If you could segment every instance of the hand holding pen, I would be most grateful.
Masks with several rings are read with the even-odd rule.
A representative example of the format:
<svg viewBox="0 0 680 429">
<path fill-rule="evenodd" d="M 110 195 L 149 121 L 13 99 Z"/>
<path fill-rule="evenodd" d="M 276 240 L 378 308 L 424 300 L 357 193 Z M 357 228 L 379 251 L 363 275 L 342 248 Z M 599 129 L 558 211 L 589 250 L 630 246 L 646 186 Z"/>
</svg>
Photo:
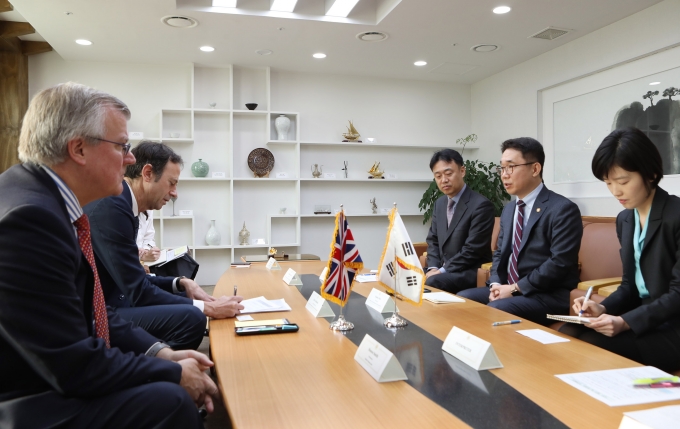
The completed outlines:
<svg viewBox="0 0 680 429">
<path fill-rule="evenodd" d="M 593 290 L 593 286 L 591 286 L 587 291 L 579 312 L 579 317 L 582 317 L 584 312 L 584 308 L 587 304 L 587 303 L 591 296 Z"/>
</svg>

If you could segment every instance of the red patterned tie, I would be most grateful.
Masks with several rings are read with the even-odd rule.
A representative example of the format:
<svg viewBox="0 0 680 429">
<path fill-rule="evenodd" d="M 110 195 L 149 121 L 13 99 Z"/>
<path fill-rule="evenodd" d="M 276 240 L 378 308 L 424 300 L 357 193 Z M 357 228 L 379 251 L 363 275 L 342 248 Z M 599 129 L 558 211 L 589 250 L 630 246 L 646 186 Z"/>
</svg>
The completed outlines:
<svg viewBox="0 0 680 429">
<path fill-rule="evenodd" d="M 524 209 L 525 203 L 521 200 L 517 200 L 517 206 L 518 212 L 513 241 L 513 249 L 510 261 L 510 267 L 508 277 L 508 284 L 516 284 L 519 279 L 517 265 L 517 261 L 520 245 L 522 240 L 524 221 Z"/>
<path fill-rule="evenodd" d="M 82 251 L 93 271 L 94 275 L 95 284 L 93 296 L 93 305 L 95 320 L 95 326 L 96 336 L 103 339 L 106 343 L 107 348 L 110 348 L 110 344 L 108 320 L 106 307 L 103 292 L 96 265 L 91 241 L 91 237 L 89 221 L 87 215 L 84 214 L 74 222 L 77 232 L 79 243 Z"/>
</svg>

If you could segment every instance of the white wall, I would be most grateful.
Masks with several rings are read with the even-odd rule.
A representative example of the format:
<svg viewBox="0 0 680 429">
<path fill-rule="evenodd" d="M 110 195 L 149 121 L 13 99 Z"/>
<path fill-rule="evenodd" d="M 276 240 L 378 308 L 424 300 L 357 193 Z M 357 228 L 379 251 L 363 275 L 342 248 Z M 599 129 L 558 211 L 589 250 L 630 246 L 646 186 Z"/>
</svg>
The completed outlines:
<svg viewBox="0 0 680 429">
<path fill-rule="evenodd" d="M 576 78 L 585 76 L 680 43 L 680 26 L 677 21 L 680 14 L 680 0 L 667 0 L 640 12 L 472 85 L 471 92 L 471 131 L 479 135 L 479 158 L 486 161 L 497 161 L 500 157 L 499 144 L 508 138 L 526 136 L 542 139 L 539 112 L 541 95 L 540 91 Z M 621 209 L 611 197 L 597 198 L 593 194 L 575 195 L 571 197 L 579 206 L 583 215 L 613 216 Z M 545 177 L 547 186 L 552 187 L 552 173 L 547 171 Z M 597 191 L 597 195 L 606 195 L 606 188 L 602 184 L 602 189 Z M 552 147 L 546 147 L 546 153 L 552 153 Z M 648 74 L 661 70 L 649 70 Z"/>
</svg>

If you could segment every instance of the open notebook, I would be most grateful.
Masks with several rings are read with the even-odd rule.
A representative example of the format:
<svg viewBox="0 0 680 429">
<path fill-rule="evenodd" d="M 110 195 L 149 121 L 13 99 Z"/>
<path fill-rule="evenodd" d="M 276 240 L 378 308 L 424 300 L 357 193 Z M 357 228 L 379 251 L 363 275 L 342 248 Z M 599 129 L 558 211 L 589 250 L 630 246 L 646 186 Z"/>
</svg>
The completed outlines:
<svg viewBox="0 0 680 429">
<path fill-rule="evenodd" d="M 588 324 L 593 322 L 596 318 L 583 317 L 577 316 L 549 315 L 545 316 L 549 319 L 566 322 L 570 323 L 583 324 Z"/>
</svg>

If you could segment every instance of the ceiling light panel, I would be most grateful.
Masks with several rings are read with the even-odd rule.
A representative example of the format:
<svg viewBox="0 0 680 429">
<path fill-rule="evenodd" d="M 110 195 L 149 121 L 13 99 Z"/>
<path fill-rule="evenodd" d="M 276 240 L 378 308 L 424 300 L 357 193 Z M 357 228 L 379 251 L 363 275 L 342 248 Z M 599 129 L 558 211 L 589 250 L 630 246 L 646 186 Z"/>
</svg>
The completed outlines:
<svg viewBox="0 0 680 429">
<path fill-rule="evenodd" d="M 200 50 L 204 52 L 212 52 L 216 49 L 214 47 L 208 46 L 204 46 L 200 47 Z"/>
<path fill-rule="evenodd" d="M 493 9 L 493 13 L 498 14 L 503 14 L 507 13 L 511 11 L 511 8 L 507 6 L 500 6 Z"/>
<path fill-rule="evenodd" d="M 317 53 L 313 54 L 314 59 L 315 58 L 320 59 L 326 58 L 327 55 L 323 53 Z"/>
<path fill-rule="evenodd" d="M 326 14 L 324 15 L 330 16 L 341 17 L 346 18 L 358 2 L 360 0 L 326 0 Z"/>
<path fill-rule="evenodd" d="M 212 6 L 215 7 L 235 8 L 237 5 L 237 0 L 212 0 Z"/>
<path fill-rule="evenodd" d="M 658 85 L 662 82 L 652 82 L 648 85 L 652 86 L 654 85 Z"/>
<path fill-rule="evenodd" d="M 414 65 L 419 66 L 423 66 L 427 65 L 427 62 L 425 61 L 418 61 L 414 62 Z"/>
<path fill-rule="evenodd" d="M 77 39 L 75 42 L 80 45 L 87 46 L 92 45 L 92 42 L 88 40 L 84 39 Z"/>
<path fill-rule="evenodd" d="M 270 10 L 274 11 L 285 12 L 293 12 L 296 6 L 297 0 L 271 0 L 270 5 Z"/>
</svg>

